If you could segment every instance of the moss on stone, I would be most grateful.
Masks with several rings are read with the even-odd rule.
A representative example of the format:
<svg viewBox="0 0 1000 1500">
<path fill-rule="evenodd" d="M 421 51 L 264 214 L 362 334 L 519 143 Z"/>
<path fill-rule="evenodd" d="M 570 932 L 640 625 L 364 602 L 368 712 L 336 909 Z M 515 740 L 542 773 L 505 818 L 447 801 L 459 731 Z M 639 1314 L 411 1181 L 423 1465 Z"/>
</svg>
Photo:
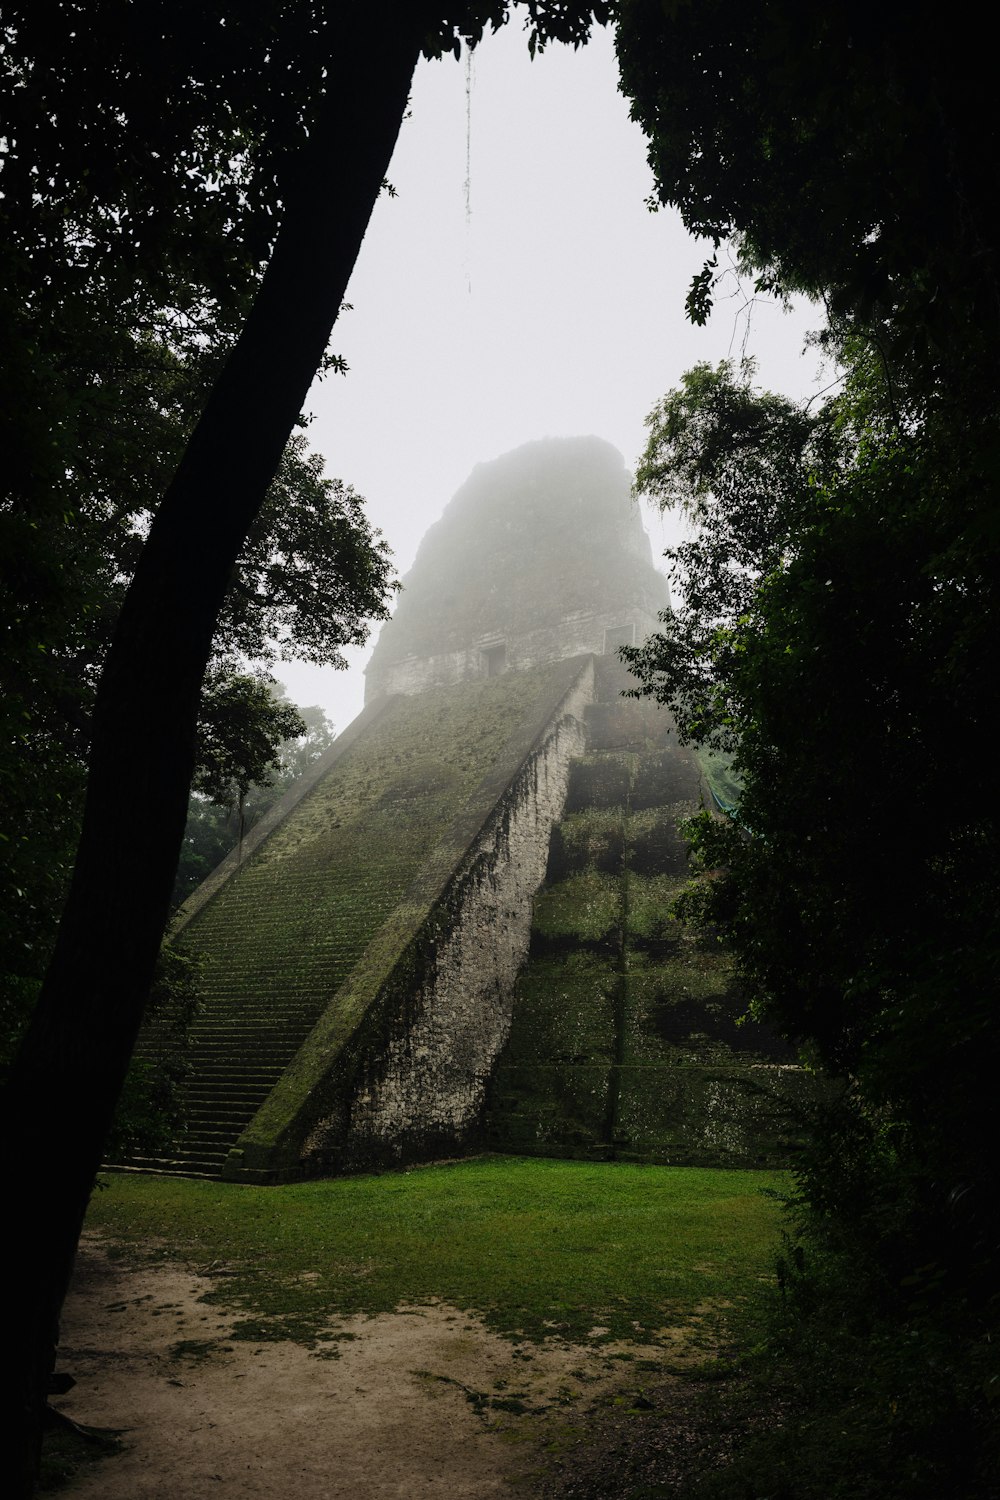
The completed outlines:
<svg viewBox="0 0 1000 1500">
<path fill-rule="evenodd" d="M 571 937 L 582 942 L 607 942 L 620 927 L 622 919 L 622 892 L 620 880 L 595 868 L 567 879 L 541 893 L 535 901 L 534 927 L 545 938 Z"/>
<path fill-rule="evenodd" d="M 590 1154 L 604 1146 L 609 1071 L 606 1065 L 545 1063 L 514 1066 L 505 1064 L 497 1070 L 491 1092 L 490 1130 L 522 1152 L 537 1148 L 555 1154 Z"/>
<path fill-rule="evenodd" d="M 589 868 L 615 874 L 620 872 L 624 856 L 625 840 L 624 823 L 621 808 L 587 808 L 564 818 L 553 832 L 553 848 L 559 850 L 558 862 L 551 859 L 548 879 L 552 881 Z"/>
<path fill-rule="evenodd" d="M 688 883 L 686 845 L 677 825 L 697 808 L 698 768 L 689 753 L 664 744 L 670 721 L 630 715 L 609 703 L 587 710 L 594 732 L 590 752 L 573 766 L 566 813 L 554 833 L 546 886 L 536 899 L 532 956 L 517 985 L 511 1037 L 496 1073 L 490 1101 L 489 1140 L 500 1148 L 622 1157 L 687 1165 L 772 1165 L 786 1163 L 799 1135 L 794 1105 L 813 1088 L 786 1046 L 743 1017 L 746 1005 L 733 980 L 732 961 L 720 943 L 682 923 L 673 915 L 674 903 Z"/>
<path fill-rule="evenodd" d="M 614 1057 L 614 998 L 620 975 L 612 958 L 580 949 L 532 961 L 522 973 L 514 997 L 519 1020 L 504 1054 L 509 1064 L 536 1063 L 541 1056 L 548 1062 L 576 1065 L 596 1063 L 606 1067 Z"/>
<path fill-rule="evenodd" d="M 679 828 L 679 822 L 697 812 L 697 805 L 688 801 L 664 806 L 630 811 L 628 823 L 627 865 L 634 874 L 684 877 L 688 876 L 688 846 Z"/>
<path fill-rule="evenodd" d="M 672 874 L 642 875 L 630 870 L 627 881 L 628 895 L 628 928 L 630 937 L 637 939 L 647 938 L 681 940 L 684 931 L 672 912 L 674 903 L 687 884 L 685 877 Z"/>
</svg>

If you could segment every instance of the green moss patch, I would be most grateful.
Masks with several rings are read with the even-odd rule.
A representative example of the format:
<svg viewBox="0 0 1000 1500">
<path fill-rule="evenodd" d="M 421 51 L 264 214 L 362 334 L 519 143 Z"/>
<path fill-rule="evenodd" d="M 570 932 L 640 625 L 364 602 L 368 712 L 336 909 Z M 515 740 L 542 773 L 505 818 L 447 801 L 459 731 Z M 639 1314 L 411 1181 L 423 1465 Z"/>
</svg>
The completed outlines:
<svg viewBox="0 0 1000 1500">
<path fill-rule="evenodd" d="M 598 1064 L 570 1060 L 503 1065 L 496 1070 L 490 1091 L 489 1128 L 491 1140 L 520 1153 L 607 1159 L 606 1130 L 610 1070 L 607 1062 Z"/>
<path fill-rule="evenodd" d="M 673 904 L 687 883 L 684 875 L 668 874 L 642 875 L 631 872 L 628 876 L 628 931 L 631 938 L 662 937 L 680 938 L 683 929 L 672 914 Z"/>
<path fill-rule="evenodd" d="M 614 876 L 592 868 L 543 890 L 536 899 L 534 911 L 534 929 L 545 938 L 570 937 L 585 942 L 609 941 L 620 927 L 622 919 L 622 893 L 620 881 Z"/>
<path fill-rule="evenodd" d="M 552 841 L 553 858 L 547 877 L 548 884 L 591 868 L 618 875 L 622 867 L 624 852 L 624 818 L 620 808 L 589 808 L 567 817 L 553 830 Z"/>
<path fill-rule="evenodd" d="M 629 869 L 639 875 L 667 875 L 675 877 L 686 877 L 689 869 L 688 847 L 678 828 L 680 819 L 689 817 L 698 811 L 695 803 L 680 803 L 665 808 L 655 807 L 633 811 L 628 819 L 627 833 L 628 839 L 627 861 Z"/>
<path fill-rule="evenodd" d="M 804 1103 L 808 1083 L 798 1069 L 785 1069 L 756 1064 L 737 1066 L 706 1065 L 690 1061 L 686 1066 L 626 1065 L 622 1070 L 617 1150 L 622 1156 L 691 1166 L 721 1164 L 744 1167 L 781 1166 L 801 1144 L 801 1121 L 796 1107 Z"/>
<path fill-rule="evenodd" d="M 604 753 L 581 757 L 574 762 L 570 773 L 565 811 L 567 815 L 594 809 L 623 808 L 628 798 L 637 757 L 632 753 L 612 754 Z"/>
<path fill-rule="evenodd" d="M 534 960 L 521 975 L 515 995 L 515 1007 L 519 1020 L 503 1057 L 509 1064 L 535 1064 L 542 1056 L 548 1061 L 574 1064 L 592 1062 L 606 1065 L 613 1058 L 613 1003 L 619 976 L 613 957 L 578 949 L 561 957 L 553 956 Z"/>
</svg>

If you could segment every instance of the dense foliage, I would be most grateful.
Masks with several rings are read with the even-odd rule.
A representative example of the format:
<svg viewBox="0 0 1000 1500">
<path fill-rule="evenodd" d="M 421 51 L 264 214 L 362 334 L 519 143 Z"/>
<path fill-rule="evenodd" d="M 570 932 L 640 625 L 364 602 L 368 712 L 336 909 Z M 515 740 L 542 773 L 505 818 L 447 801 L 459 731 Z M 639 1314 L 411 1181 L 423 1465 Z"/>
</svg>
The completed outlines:
<svg viewBox="0 0 1000 1500">
<path fill-rule="evenodd" d="M 734 936 L 745 977 L 762 1008 L 827 1067 L 854 1079 L 865 1100 L 894 1118 L 896 1151 L 921 1164 L 935 1236 L 924 1223 L 912 1252 L 941 1270 L 957 1254 L 963 1276 L 983 1225 L 993 1171 L 983 1092 L 968 1087 L 969 1078 L 998 1062 L 991 999 L 993 907 L 997 844 L 982 697 L 969 686 L 988 675 L 993 644 L 985 590 L 976 599 L 976 610 L 928 564 L 947 550 L 947 520 L 925 502 L 935 467 L 924 440 L 856 421 L 851 389 L 813 416 L 775 397 L 760 397 L 726 370 L 697 370 L 657 410 L 641 482 L 687 505 L 698 530 L 672 554 L 683 602 L 634 660 L 645 685 L 672 704 L 687 739 L 733 745 L 745 783 L 738 821 L 700 820 L 693 831 L 701 858 L 727 873 L 709 885 L 711 911 Z"/>
<path fill-rule="evenodd" d="M 5 471 L 0 516 L 5 644 L 0 775 L 4 858 L 0 905 L 0 967 L 5 1039 L 9 1041 L 44 970 L 72 861 L 84 789 L 93 697 L 112 631 L 154 505 L 196 412 L 203 385 L 175 356 L 151 349 L 151 365 L 121 378 L 113 348 L 91 347 L 76 352 L 100 365 L 94 399 L 77 389 L 73 426 L 49 431 L 56 481 L 33 468 L 31 486 L 18 487 L 13 471 Z M 230 785 L 260 782 L 282 742 L 304 730 L 290 706 L 278 709 L 265 682 L 246 674 L 249 661 L 266 670 L 279 654 L 339 664 L 341 645 L 365 640 L 369 619 L 385 615 L 390 573 L 387 549 L 366 521 L 360 496 L 322 474 L 321 461 L 295 436 L 234 573 L 217 632 L 214 656 L 203 695 L 196 784 L 206 794 L 226 804 Z M 169 401 L 161 378 L 164 363 L 170 363 Z M 128 415 L 119 423 L 106 420 L 111 407 Z"/>
<path fill-rule="evenodd" d="M 663 502 L 687 507 L 695 535 L 673 553 L 682 606 L 634 660 L 648 688 L 673 705 L 689 739 L 735 749 L 744 785 L 738 821 L 697 820 L 692 831 L 697 855 L 716 875 L 703 885 L 705 910 L 728 931 L 759 1009 L 848 1086 L 801 1169 L 797 1219 L 805 1239 L 785 1270 L 790 1317 L 783 1356 L 799 1360 L 797 1382 L 827 1407 L 850 1442 L 827 1452 L 824 1494 L 992 1494 L 997 1460 L 991 1435 L 998 1308 L 991 1268 L 1000 1244 L 1000 1197 L 989 1110 L 1000 1060 L 996 1014 L 1000 845 L 989 757 L 998 637 L 1000 419 L 995 134 L 985 62 L 928 7 L 806 10 L 786 3 L 674 7 L 629 0 L 620 37 L 624 87 L 649 135 L 659 194 L 718 244 L 729 235 L 761 287 L 803 288 L 826 301 L 825 344 L 846 372 L 841 393 L 813 411 L 762 394 L 732 369 L 693 371 L 656 409 L 639 483 Z M 714 284 L 710 267 L 691 290 L 691 313 L 704 317 Z M 783 1494 L 790 1480 L 758 1468 L 761 1484 Z M 797 1494 L 820 1493 L 803 1469 Z M 865 1402 L 881 1419 L 856 1421 Z"/>
<path fill-rule="evenodd" d="M 998 172 L 991 58 L 965 26 L 949 25 L 931 2 L 873 7 L 856 0 L 825 8 L 795 5 L 793 0 L 709 0 L 696 6 L 649 0 L 621 0 L 618 35 L 623 89 L 647 135 L 659 199 L 677 204 L 690 230 L 719 242 L 734 236 L 765 283 L 823 295 L 834 319 L 849 318 L 889 355 L 919 363 L 925 372 L 942 360 L 954 369 L 961 348 L 971 346 L 996 371 L 998 354 L 995 204 Z M 707 278 L 694 305 L 700 312 L 712 289 Z"/>
<path fill-rule="evenodd" d="M 0 481 L 0 620 L 4 640 L 0 738 L 0 1068 L 5 1068 L 35 1003 L 67 889 L 83 806 L 94 697 L 120 610 L 157 507 L 257 286 L 273 232 L 281 167 L 262 122 L 281 116 L 286 150 L 305 124 L 304 94 L 274 88 L 300 41 L 280 25 L 288 6 L 255 7 L 253 14 L 207 20 L 201 7 L 151 5 L 128 17 L 118 8 L 44 3 L 6 7 L 0 49 L 0 109 L 3 121 L 0 325 L 4 344 L 0 415 L 5 462 Z M 279 764 L 282 744 L 306 731 L 292 705 L 276 703 L 265 674 L 279 655 L 341 665 L 340 646 L 365 640 L 369 619 L 384 616 L 391 579 L 388 552 L 350 487 L 324 476 L 321 462 L 300 433 L 293 436 L 229 581 L 202 700 L 195 786 L 226 810 Z M 155 1091 L 167 1087 L 173 1063 L 164 1062 L 146 1092 L 133 1068 L 118 1123 L 162 1118 Z M 170 987 L 182 998 L 172 1013 L 187 1015 L 190 980 L 169 984 L 180 962 L 167 953 L 153 997 Z M 305 89 L 319 83 L 321 60 L 305 48 L 295 63 Z M 310 32 L 329 25 L 320 8 L 298 7 L 299 24 Z"/>
<path fill-rule="evenodd" d="M 174 904 L 181 904 L 276 803 L 334 741 L 334 728 L 320 707 L 293 708 L 280 687 L 276 689 L 260 678 L 244 678 L 236 680 L 246 702 L 253 731 L 259 734 L 259 697 L 265 694 L 276 733 L 287 736 L 277 743 L 265 736 L 257 739 L 258 756 L 252 765 L 248 764 L 246 740 L 240 734 L 230 753 L 224 742 L 216 747 L 211 777 L 198 775 L 191 800 L 174 890 Z M 223 726 L 227 731 L 234 721 L 228 714 Z"/>
</svg>

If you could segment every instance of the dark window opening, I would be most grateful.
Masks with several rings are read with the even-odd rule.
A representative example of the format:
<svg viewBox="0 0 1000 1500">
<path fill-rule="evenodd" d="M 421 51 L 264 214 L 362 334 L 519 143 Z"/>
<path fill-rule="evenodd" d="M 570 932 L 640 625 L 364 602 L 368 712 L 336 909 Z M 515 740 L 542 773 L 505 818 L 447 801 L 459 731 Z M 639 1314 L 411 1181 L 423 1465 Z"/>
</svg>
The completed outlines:
<svg viewBox="0 0 1000 1500">
<path fill-rule="evenodd" d="M 604 655 L 613 654 L 619 647 L 626 645 L 630 646 L 635 643 L 635 626 L 633 624 L 606 629 L 604 633 Z"/>
<path fill-rule="evenodd" d="M 482 653 L 485 675 L 489 678 L 497 676 L 504 672 L 506 664 L 506 648 L 504 643 L 495 646 L 483 649 Z"/>
</svg>

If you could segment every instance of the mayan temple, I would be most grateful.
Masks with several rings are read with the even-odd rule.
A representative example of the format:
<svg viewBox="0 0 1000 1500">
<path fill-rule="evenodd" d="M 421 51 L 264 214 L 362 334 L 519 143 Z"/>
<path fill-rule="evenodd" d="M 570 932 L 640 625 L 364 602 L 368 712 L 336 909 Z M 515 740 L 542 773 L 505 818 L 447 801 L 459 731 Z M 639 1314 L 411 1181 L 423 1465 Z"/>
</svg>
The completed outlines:
<svg viewBox="0 0 1000 1500">
<path fill-rule="evenodd" d="M 367 670 L 366 708 L 320 761 L 183 906 L 175 927 L 177 943 L 200 959 L 206 1004 L 193 1029 L 188 1133 L 156 1168 L 262 1183 L 373 1168 L 479 1149 L 685 1164 L 776 1165 L 788 1154 L 789 1110 L 807 1082 L 783 1047 L 741 1016 L 724 953 L 671 919 L 669 905 L 689 876 L 677 823 L 709 796 L 696 757 L 678 744 L 668 713 L 649 702 L 621 696 L 631 683 L 616 650 L 646 637 L 669 602 L 616 449 L 594 437 L 536 441 L 476 469 L 423 540 L 394 617 L 382 630 Z"/>
</svg>

